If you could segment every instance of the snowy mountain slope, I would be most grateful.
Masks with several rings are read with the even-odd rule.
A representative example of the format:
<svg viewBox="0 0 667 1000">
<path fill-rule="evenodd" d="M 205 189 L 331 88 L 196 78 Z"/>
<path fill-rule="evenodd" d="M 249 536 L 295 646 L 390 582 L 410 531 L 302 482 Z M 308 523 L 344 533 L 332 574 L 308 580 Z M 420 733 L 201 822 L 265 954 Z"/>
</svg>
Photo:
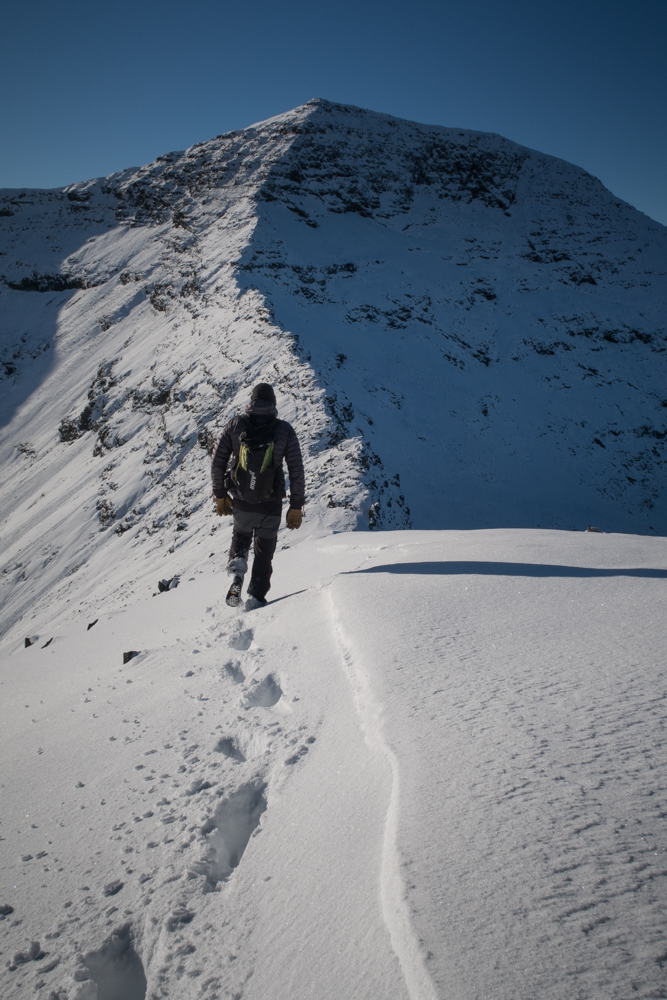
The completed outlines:
<svg viewBox="0 0 667 1000">
<path fill-rule="evenodd" d="M 583 170 L 492 135 L 419 125 L 356 109 L 319 103 L 285 156 L 274 163 L 262 188 L 258 223 L 243 260 L 247 286 L 266 294 L 276 317 L 293 333 L 327 389 L 343 435 L 362 435 L 371 464 L 380 455 L 386 473 L 370 476 L 378 523 L 423 527 L 546 524 L 567 528 L 598 521 L 612 529 L 664 532 L 667 306 L 667 230 L 620 201 Z M 393 478 L 405 502 L 389 488 Z"/>
<path fill-rule="evenodd" d="M 48 620 L 30 648 L 16 642 L 5 658 L 2 679 L 2 892 L 0 906 L 1 996 L 73 1000 L 356 998 L 402 1000 L 443 998 L 658 998 L 664 995 L 665 843 L 665 601 L 667 546 L 661 538 L 530 530 L 313 534 L 279 554 L 272 605 L 245 615 L 221 603 L 223 574 L 209 563 L 176 590 L 86 622 L 54 627 Z"/>
<path fill-rule="evenodd" d="M 206 452 L 227 418 L 244 405 L 250 385 L 262 378 L 277 384 L 281 415 L 294 422 L 306 448 L 309 527 L 549 525 L 664 532 L 665 229 L 623 204 L 583 171 L 492 135 L 421 125 L 315 100 L 275 119 L 160 158 L 148 166 L 56 191 L 5 191 L 0 198 L 2 349 L 2 546 L 4 627 L 35 613 L 41 602 L 65 598 L 84 615 L 104 597 L 118 606 L 135 594 L 152 593 L 157 578 L 189 573 L 201 560 L 212 531 Z"/>
<path fill-rule="evenodd" d="M 285 148 L 284 127 L 275 123 L 256 138 L 253 130 L 214 143 L 220 168 L 204 182 L 198 150 L 178 158 L 183 184 L 194 171 L 199 201 L 187 227 L 177 212 L 162 224 L 149 212 L 142 185 L 157 188 L 170 162 L 59 192 L 37 192 L 8 199 L 5 281 L 2 290 L 7 342 L 3 404 L 3 509 L 7 518 L 2 533 L 5 616 L 11 624 L 44 599 L 76 594 L 81 611 L 104 596 L 127 601 L 140 574 L 144 593 L 150 593 L 161 576 L 171 578 L 200 562 L 212 531 L 207 449 L 226 420 L 246 404 L 250 385 L 263 379 L 277 384 L 281 415 L 297 425 L 306 452 L 310 498 L 325 524 L 353 525 L 355 516 L 326 511 L 320 469 L 326 461 L 328 482 L 343 481 L 359 446 L 352 440 L 331 451 L 323 395 L 309 366 L 294 357 L 291 338 L 273 326 L 259 294 L 239 290 L 233 266 L 255 225 L 254 202 L 258 181 L 248 169 L 254 152 L 259 178 L 272 157 Z M 236 159 L 246 180 L 217 188 L 219 178 Z M 135 204 L 144 224 L 124 220 L 127 203 Z M 48 259 L 49 245 L 56 242 L 61 256 L 59 270 Z"/>
</svg>

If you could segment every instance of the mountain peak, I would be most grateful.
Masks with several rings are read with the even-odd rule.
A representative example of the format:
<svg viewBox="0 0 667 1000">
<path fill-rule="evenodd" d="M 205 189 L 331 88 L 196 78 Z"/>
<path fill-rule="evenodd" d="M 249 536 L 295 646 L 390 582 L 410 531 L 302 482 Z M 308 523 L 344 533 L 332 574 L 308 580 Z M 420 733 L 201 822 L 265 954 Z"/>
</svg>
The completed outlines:
<svg viewBox="0 0 667 1000">
<path fill-rule="evenodd" d="M 55 534 L 70 540 L 28 585 L 11 587 L 10 619 L 16 620 L 49 587 L 79 592 L 73 570 L 126 552 L 121 571 L 140 581 L 167 556 L 184 573 L 211 531 L 207 449 L 258 380 L 275 384 L 281 413 L 302 436 L 309 482 L 308 524 L 331 528 L 600 527 L 616 531 L 665 532 L 664 491 L 667 230 L 616 198 L 584 170 L 496 135 L 416 123 L 317 98 L 285 114 L 157 158 L 152 164 L 53 191 L 0 193 L 3 412 L 4 510 L 14 511 L 2 536 L 6 565 L 35 566 Z M 55 522 L 26 536 L 18 524 L 36 489 L 56 503 Z"/>
</svg>

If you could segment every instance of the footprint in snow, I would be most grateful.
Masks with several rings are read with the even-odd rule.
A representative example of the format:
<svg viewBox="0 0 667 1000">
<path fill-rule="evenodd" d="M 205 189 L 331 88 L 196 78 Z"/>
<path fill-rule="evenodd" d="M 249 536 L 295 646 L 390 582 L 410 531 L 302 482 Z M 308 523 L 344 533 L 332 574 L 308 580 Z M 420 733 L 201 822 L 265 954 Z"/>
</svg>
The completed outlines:
<svg viewBox="0 0 667 1000">
<path fill-rule="evenodd" d="M 233 793 L 220 804 L 215 813 L 202 827 L 202 832 L 208 845 L 207 858 L 192 865 L 197 874 L 205 874 L 212 888 L 218 882 L 226 879 L 239 864 L 251 836 L 258 826 L 262 813 L 266 810 L 267 804 L 264 791 L 266 786 L 263 782 L 250 782 Z"/>
<path fill-rule="evenodd" d="M 252 643 L 254 634 L 252 629 L 246 629 L 238 632 L 229 639 L 228 643 L 229 647 L 242 651 L 246 651 Z"/>
<path fill-rule="evenodd" d="M 229 737 L 224 737 L 219 739 L 214 748 L 215 751 L 220 753 L 229 758 L 241 762 L 246 762 L 246 758 L 233 738 Z"/>
<path fill-rule="evenodd" d="M 96 991 L 91 990 L 90 995 L 102 1000 L 114 1000 L 121 997 L 125 1000 L 143 1000 L 146 996 L 147 983 L 142 962 L 132 945 L 129 925 L 124 925 L 114 932 L 103 944 L 99 950 L 86 953 L 83 957 L 83 968 L 75 973 L 75 978 L 80 981 L 91 980 L 97 987 Z"/>
<path fill-rule="evenodd" d="M 223 669 L 230 678 L 237 684 L 241 684 L 245 681 L 245 676 L 242 671 L 238 660 L 230 660 L 224 665 Z"/>
<path fill-rule="evenodd" d="M 255 682 L 246 695 L 246 703 L 251 707 L 259 707 L 268 708 L 277 704 L 283 694 L 279 684 L 273 674 L 269 674 L 261 681 Z"/>
</svg>

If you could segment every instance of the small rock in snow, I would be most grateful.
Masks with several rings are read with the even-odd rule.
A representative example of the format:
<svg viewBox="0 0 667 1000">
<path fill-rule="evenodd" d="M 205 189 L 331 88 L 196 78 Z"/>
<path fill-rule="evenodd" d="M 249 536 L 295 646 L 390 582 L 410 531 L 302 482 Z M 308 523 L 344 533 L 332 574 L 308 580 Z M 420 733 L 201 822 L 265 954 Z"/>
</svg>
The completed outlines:
<svg viewBox="0 0 667 1000">
<path fill-rule="evenodd" d="M 169 931 L 173 931 L 183 925 L 190 923 L 193 919 L 195 915 L 193 912 L 184 908 L 180 908 L 173 911 L 171 915 L 166 922 L 166 926 Z"/>
<path fill-rule="evenodd" d="M 103 896 L 108 897 L 115 895 L 123 888 L 124 884 L 120 879 L 116 879 L 104 885 L 103 890 Z"/>
<path fill-rule="evenodd" d="M 29 947 L 28 951 L 28 955 L 31 960 L 36 960 L 43 956 L 44 953 L 42 951 L 41 946 L 39 941 L 32 941 Z"/>
</svg>

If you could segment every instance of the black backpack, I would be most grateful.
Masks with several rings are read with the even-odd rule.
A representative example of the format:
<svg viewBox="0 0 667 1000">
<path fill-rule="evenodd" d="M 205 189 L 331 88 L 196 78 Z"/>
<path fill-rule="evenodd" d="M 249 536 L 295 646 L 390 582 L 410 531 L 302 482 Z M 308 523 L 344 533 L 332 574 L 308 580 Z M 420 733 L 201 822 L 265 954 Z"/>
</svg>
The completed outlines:
<svg viewBox="0 0 667 1000">
<path fill-rule="evenodd" d="M 275 469 L 273 462 L 273 454 L 275 433 L 278 422 L 276 418 L 269 423 L 257 426 L 244 418 L 246 426 L 239 436 L 240 445 L 238 456 L 233 456 L 229 474 L 241 499 L 246 502 L 257 503 L 270 498 L 274 487 Z"/>
</svg>

